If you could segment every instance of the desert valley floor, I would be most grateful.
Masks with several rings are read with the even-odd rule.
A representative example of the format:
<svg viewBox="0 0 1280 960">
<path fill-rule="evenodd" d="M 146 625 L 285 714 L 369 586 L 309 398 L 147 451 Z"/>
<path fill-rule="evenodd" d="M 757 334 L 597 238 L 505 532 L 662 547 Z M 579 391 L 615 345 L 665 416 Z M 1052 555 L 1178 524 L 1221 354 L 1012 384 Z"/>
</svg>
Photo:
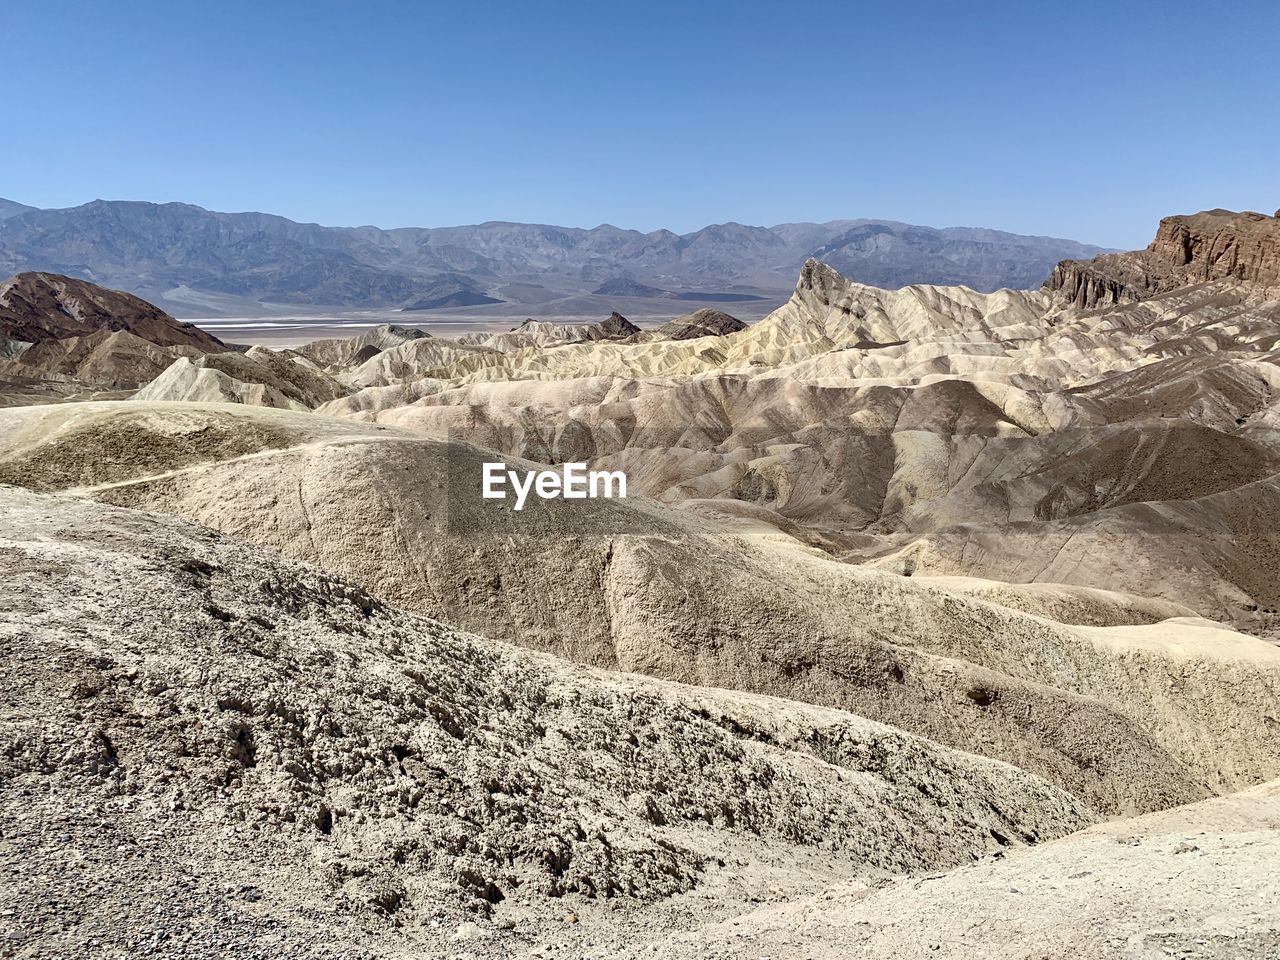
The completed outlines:
<svg viewBox="0 0 1280 960">
<path fill-rule="evenodd" d="M 1147 250 L 1061 263 L 1041 290 L 863 286 L 810 259 L 786 304 L 751 324 L 712 308 L 641 329 L 622 316 L 444 337 L 394 323 L 289 349 L 227 344 L 137 298 L 53 274 L 22 273 L 0 287 L 0 957 L 793 957 L 1280 958 L 1280 219 L 1213 211 L 1164 220 Z M 479 497 L 482 463 L 500 460 L 524 470 L 577 462 L 628 476 L 625 500 L 531 500 L 522 512 Z"/>
</svg>

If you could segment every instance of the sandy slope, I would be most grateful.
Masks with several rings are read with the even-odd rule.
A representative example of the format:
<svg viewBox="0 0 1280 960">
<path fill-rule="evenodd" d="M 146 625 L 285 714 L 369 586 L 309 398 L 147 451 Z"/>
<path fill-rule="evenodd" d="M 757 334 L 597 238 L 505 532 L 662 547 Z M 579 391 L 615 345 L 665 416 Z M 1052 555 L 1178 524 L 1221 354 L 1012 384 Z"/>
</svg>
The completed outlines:
<svg viewBox="0 0 1280 960">
<path fill-rule="evenodd" d="M 1280 781 L 1247 792 L 1090 829 L 1019 855 L 999 855 L 955 871 L 874 887 L 852 884 L 809 900 L 769 907 L 668 940 L 617 954 L 666 958 L 769 957 L 775 960 L 845 958 L 1098 958 L 1206 958 L 1267 960 L 1280 954 Z"/>
<path fill-rule="evenodd" d="M 307 956 L 379 942 L 408 951 L 444 951 L 449 933 L 480 937 L 499 955 L 556 937 L 566 912 L 578 911 L 585 923 L 573 936 L 613 938 L 620 922 L 652 929 L 726 914 L 763 892 L 814 889 L 841 875 L 879 876 L 944 867 L 1066 833 L 1092 818 L 1078 800 L 1019 769 L 958 752 L 839 711 L 588 670 L 470 635 L 389 607 L 356 586 L 173 519 L 0 488 L 0 641 L 5 653 L 0 714 L 0 869 L 6 876 L 3 921 L 6 949 L 31 957 L 181 950 L 184 956 L 224 956 L 224 949 Z"/>
<path fill-rule="evenodd" d="M 117 404 L 29 408 L 13 418 L 26 425 L 9 453 L 0 446 L 0 476 L 43 478 L 37 486 L 183 516 L 353 579 L 376 595 L 466 628 L 587 663 L 688 682 L 762 692 L 847 709 L 963 749 L 1022 765 L 1107 813 L 1149 810 L 1252 784 L 1280 773 L 1280 749 L 1271 734 L 1280 700 L 1280 650 L 1251 637 L 1197 621 L 1139 628 L 1073 626 L 1040 616 L 1054 611 L 1043 590 L 964 591 L 839 563 L 784 536 L 750 536 L 643 500 L 540 503 L 517 515 L 476 496 L 483 451 L 372 425 L 232 406 Z M 1184 609 L 1058 587 L 1056 594 L 1078 623 L 1149 623 L 1156 614 L 1186 615 Z M 167 449 L 179 451 L 171 467 L 154 458 Z M 241 445 L 255 435 L 264 438 L 256 451 Z"/>
</svg>

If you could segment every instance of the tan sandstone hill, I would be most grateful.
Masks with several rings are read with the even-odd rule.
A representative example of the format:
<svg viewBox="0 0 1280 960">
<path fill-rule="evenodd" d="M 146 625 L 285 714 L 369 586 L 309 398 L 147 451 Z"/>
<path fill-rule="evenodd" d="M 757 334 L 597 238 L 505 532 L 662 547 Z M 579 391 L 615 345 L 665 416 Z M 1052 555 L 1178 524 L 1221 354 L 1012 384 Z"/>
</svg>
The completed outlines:
<svg viewBox="0 0 1280 960">
<path fill-rule="evenodd" d="M 255 346 L 244 353 L 228 352 L 177 359 L 158 377 L 135 394 L 133 399 L 140 401 L 176 401 L 237 402 L 256 406 L 308 410 L 351 393 L 350 388 L 328 375 L 304 355 L 275 351 Z"/>
<path fill-rule="evenodd" d="M 1280 770 L 1280 748 L 1270 735 L 1280 691 L 1280 649 L 1208 623 L 1089 628 L 1044 619 L 1053 607 L 1034 592 L 1009 604 L 835 561 L 777 533 L 758 537 L 644 501 L 537 502 L 518 515 L 477 497 L 481 463 L 490 453 L 386 428 L 242 407 L 128 403 L 29 408 L 6 414 L 9 443 L 0 453 L 0 479 L 184 516 L 351 578 L 376 595 L 469 629 L 595 665 L 836 706 L 1032 770 L 1103 811 L 1147 810 L 1246 785 Z M 1139 624 L 1188 611 L 1061 589 L 1082 623 Z M 96 449 L 111 450 L 115 467 L 108 473 Z M 166 447 L 174 451 L 172 468 L 154 458 Z M 257 449 L 235 443 L 256 435 Z"/>
<path fill-rule="evenodd" d="M 323 368 L 334 370 L 360 364 L 383 351 L 410 341 L 432 336 L 422 329 L 392 324 L 382 324 L 365 333 L 349 338 L 335 338 L 313 341 L 295 351 Z"/>
</svg>

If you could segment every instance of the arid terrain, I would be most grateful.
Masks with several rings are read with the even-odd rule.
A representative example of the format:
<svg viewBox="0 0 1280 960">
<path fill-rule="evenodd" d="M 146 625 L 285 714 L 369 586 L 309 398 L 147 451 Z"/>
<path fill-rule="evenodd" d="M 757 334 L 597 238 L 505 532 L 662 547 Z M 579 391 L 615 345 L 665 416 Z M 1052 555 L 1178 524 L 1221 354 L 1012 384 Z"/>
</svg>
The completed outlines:
<svg viewBox="0 0 1280 960">
<path fill-rule="evenodd" d="M 1038 290 L 865 286 L 836 269 L 868 224 L 849 222 L 830 260 L 806 259 L 788 301 L 750 324 L 728 302 L 675 304 L 663 323 L 550 315 L 448 338 L 399 323 L 285 349 L 225 341 L 134 296 L 54 273 L 22 272 L 0 286 L 0 872 L 0 957 L 101 957 L 1278 958 L 1280 941 L 1280 218 L 1218 210 L 1164 219 L 1148 249 L 1059 262 Z M 480 496 L 484 462 L 526 471 L 574 463 L 627 475 L 626 499 L 531 499 L 522 511 Z M 655 296 L 630 280 L 616 297 Z M 26 211 L 25 231 L 57 221 Z"/>
</svg>

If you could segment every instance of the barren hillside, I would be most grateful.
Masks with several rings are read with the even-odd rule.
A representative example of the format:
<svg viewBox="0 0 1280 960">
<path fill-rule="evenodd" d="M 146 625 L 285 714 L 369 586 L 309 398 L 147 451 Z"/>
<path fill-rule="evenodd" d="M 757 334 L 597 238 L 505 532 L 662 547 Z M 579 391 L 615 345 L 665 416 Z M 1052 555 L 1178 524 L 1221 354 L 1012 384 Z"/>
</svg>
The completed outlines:
<svg viewBox="0 0 1280 960">
<path fill-rule="evenodd" d="M 8 874 L 4 948 L 16 956 L 120 955 L 478 957 L 1270 956 L 1280 945 L 1273 870 L 1280 758 L 1280 309 L 1273 273 L 1277 218 L 1212 211 L 1164 220 L 1147 250 L 1061 263 L 1042 289 L 982 292 L 963 286 L 871 287 L 808 259 L 784 305 L 750 326 L 721 310 L 672 307 L 668 324 L 641 330 L 617 312 L 587 323 L 549 317 L 455 340 L 389 324 L 290 350 L 225 346 L 143 307 L 46 278 L 63 307 L 5 300 L 29 337 L 0 358 L 0 641 L 5 645 L 0 866 Z M 486 463 L 531 476 L 572 462 L 626 475 L 626 497 L 512 501 L 481 496 Z M 733 224 L 682 248 L 709 263 L 730 245 L 809 244 L 804 224 L 769 236 Z M 491 254 L 530 240 L 520 225 L 490 225 Z M 830 252 L 885 242 L 847 223 Z M 595 233 L 618 257 L 634 237 Z"/>
</svg>

